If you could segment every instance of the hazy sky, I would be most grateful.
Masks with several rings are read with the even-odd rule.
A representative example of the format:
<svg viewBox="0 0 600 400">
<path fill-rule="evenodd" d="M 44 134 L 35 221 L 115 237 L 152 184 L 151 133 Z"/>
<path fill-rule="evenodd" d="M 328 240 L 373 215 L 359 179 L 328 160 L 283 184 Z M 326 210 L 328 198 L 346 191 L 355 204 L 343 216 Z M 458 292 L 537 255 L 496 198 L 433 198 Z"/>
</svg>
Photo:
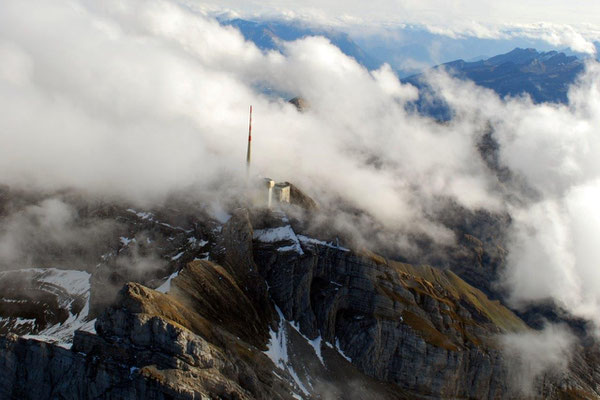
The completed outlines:
<svg viewBox="0 0 600 400">
<path fill-rule="evenodd" d="M 577 51 L 594 52 L 590 42 L 600 39 L 600 2 L 585 0 L 564 1 L 560 0 L 510 0 L 500 1 L 462 0 L 445 1 L 433 0 L 385 0 L 359 1 L 307 0 L 301 1 L 279 0 L 256 1 L 224 0 L 209 0 L 201 2 L 197 0 L 184 0 L 191 6 L 212 13 L 226 12 L 232 15 L 248 18 L 295 18 L 319 24 L 343 26 L 350 30 L 363 29 L 368 32 L 385 27 L 389 28 L 402 24 L 421 24 L 435 32 L 453 35 L 464 35 L 488 38 L 498 38 L 520 36 L 540 38 L 554 45 L 568 46 Z"/>
<path fill-rule="evenodd" d="M 588 0 L 574 0 L 570 1 L 558 0 L 508 0 L 502 1 L 462 0 L 445 1 L 435 0 L 373 0 L 369 1 L 309 0 L 298 1 L 284 0 L 243 0 L 210 0 L 206 1 L 186 0 L 190 3 L 195 3 L 218 9 L 229 9 L 245 14 L 282 14 L 302 16 L 317 16 L 330 21 L 353 20 L 376 23 L 386 22 L 415 23 L 451 25 L 467 20 L 483 23 L 504 24 L 526 24 L 540 22 L 548 22 L 560 24 L 600 24 L 600 3 Z"/>
</svg>

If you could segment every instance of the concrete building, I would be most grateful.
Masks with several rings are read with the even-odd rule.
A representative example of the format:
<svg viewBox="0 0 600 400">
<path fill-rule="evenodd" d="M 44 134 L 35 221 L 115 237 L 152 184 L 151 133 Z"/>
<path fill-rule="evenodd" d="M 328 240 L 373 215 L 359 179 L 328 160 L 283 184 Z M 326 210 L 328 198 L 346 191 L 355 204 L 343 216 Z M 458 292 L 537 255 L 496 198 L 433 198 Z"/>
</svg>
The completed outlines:
<svg viewBox="0 0 600 400">
<path fill-rule="evenodd" d="M 279 202 L 280 203 L 290 203 L 291 185 L 287 182 L 282 182 L 275 184 L 275 185 L 273 189 L 273 193 L 275 197 L 275 200 Z"/>
<path fill-rule="evenodd" d="M 264 178 L 264 181 L 267 187 L 268 192 L 267 195 L 267 207 L 271 209 L 272 204 L 273 190 L 274 185 L 275 187 L 275 183 L 272 179 L 268 178 Z"/>
</svg>

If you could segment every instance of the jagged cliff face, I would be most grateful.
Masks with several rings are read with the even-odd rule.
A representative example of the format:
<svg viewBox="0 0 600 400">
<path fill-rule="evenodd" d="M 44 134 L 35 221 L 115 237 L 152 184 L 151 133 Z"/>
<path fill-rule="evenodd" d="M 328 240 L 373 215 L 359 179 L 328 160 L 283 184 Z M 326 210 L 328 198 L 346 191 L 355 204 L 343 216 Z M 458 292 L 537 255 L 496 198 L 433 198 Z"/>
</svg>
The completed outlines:
<svg viewBox="0 0 600 400">
<path fill-rule="evenodd" d="M 309 338 L 334 345 L 344 353 L 365 374 L 419 393 L 441 397 L 500 398 L 507 394 L 506 372 L 494 344 L 494 335 L 501 332 L 528 329 L 522 321 L 499 303 L 489 301 L 483 293 L 467 284 L 452 272 L 391 262 L 372 254 L 356 254 L 348 250 L 296 235 L 289 225 L 260 231 L 255 249 L 256 260 L 269 285 L 271 296 L 287 318 L 297 322 L 300 328 Z"/>
<path fill-rule="evenodd" d="M 0 341 L 3 356 L 0 363 L 5 373 L 1 379 L 0 394 L 3 398 L 100 398 L 119 399 L 128 398 L 185 399 L 208 398 L 244 399 L 255 398 L 291 399 L 290 390 L 284 380 L 276 378 L 271 372 L 268 358 L 256 349 L 253 353 L 248 344 L 209 322 L 174 298 L 137 284 L 129 284 L 123 288 L 116 304 L 107 310 L 96 323 L 97 335 L 77 330 L 71 350 L 40 342 L 8 336 Z"/>
<path fill-rule="evenodd" d="M 11 334 L 0 337 L 0 398 L 71 399 L 98 398 L 162 398 L 287 399 L 296 398 L 351 399 L 460 398 L 499 399 L 519 397 L 511 388 L 510 374 L 496 339 L 499 333 L 528 331 L 526 324 L 498 301 L 493 301 L 451 271 L 394 262 L 364 250 L 359 252 L 297 233 L 282 212 L 265 216 L 238 209 L 225 224 L 205 217 L 179 215 L 177 211 L 160 214 L 104 206 L 90 214 L 119 220 L 119 237 L 103 251 L 101 262 L 87 273 L 91 293 L 76 289 L 58 270 L 17 272 L 21 286 L 1 286 L 3 332 L 38 334 L 22 338 Z M 582 359 L 578 370 L 558 379 L 548 378 L 539 385 L 541 398 L 593 397 L 597 373 Z M 17 323 L 24 314 L 40 303 L 46 311 L 31 316 L 31 328 Z M 137 261 L 152 254 L 152 269 L 143 271 L 119 260 Z M 48 293 L 30 300 L 21 294 L 18 287 L 35 287 Z M 10 300 L 23 300 L 27 307 L 7 309 Z"/>
</svg>

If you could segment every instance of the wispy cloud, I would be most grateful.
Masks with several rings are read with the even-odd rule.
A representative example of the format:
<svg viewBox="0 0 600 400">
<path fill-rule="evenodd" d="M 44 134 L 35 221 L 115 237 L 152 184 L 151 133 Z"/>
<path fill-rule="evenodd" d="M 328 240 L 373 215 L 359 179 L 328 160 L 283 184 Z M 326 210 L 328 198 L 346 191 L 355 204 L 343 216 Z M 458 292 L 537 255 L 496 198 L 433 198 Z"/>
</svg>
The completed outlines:
<svg viewBox="0 0 600 400">
<path fill-rule="evenodd" d="M 513 0 L 503 2 L 501 6 L 494 2 L 471 0 L 464 0 L 449 2 L 404 0 L 400 1 L 382 0 L 367 3 L 359 1 L 344 2 L 332 1 L 308 1 L 301 4 L 285 1 L 247 2 L 249 1 L 228 0 L 219 2 L 187 0 L 189 6 L 210 14 L 224 14 L 233 17 L 272 19 L 290 19 L 304 21 L 315 24 L 332 26 L 355 32 L 360 31 L 371 34 L 381 33 L 385 29 L 399 29 L 405 24 L 420 26 L 430 32 L 456 38 L 472 37 L 486 39 L 528 38 L 542 40 L 554 46 L 570 48 L 574 51 L 591 54 L 596 52 L 593 42 L 600 40 L 600 5 L 581 0 L 567 5 L 559 0 L 542 2 L 538 1 L 524 2 Z"/>
</svg>

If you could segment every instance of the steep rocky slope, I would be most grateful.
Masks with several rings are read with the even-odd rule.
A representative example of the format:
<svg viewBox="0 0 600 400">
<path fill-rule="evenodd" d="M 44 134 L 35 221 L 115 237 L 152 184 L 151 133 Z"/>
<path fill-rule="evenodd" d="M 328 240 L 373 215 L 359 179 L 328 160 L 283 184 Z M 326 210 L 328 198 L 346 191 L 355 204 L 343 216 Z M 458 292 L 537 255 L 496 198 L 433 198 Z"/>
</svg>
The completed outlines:
<svg viewBox="0 0 600 400">
<path fill-rule="evenodd" d="M 0 333 L 9 333 L 35 335 L 41 338 L 54 338 L 64 343 L 69 342 L 76 329 L 90 330 L 93 326 L 87 319 L 89 311 L 90 274 L 83 271 L 65 270 L 60 270 L 53 268 L 29 268 L 18 270 L 0 272 L 0 292 L 2 296 L 0 300 Z"/>
<path fill-rule="evenodd" d="M 357 366 L 368 375 L 420 393 L 444 397 L 497 398 L 507 391 L 505 374 L 498 352 L 494 350 L 494 333 L 527 329 L 522 321 L 499 303 L 489 301 L 483 293 L 467 284 L 450 271 L 442 271 L 426 266 L 419 267 L 388 261 L 373 254 L 356 254 L 351 251 L 294 234 L 290 226 L 270 228 L 271 232 L 287 228 L 288 236 L 269 234 L 268 230 L 259 233 L 258 240 L 273 237 L 277 239 L 257 243 L 255 253 L 258 264 L 270 287 L 270 294 L 288 320 L 297 321 L 300 329 L 311 339 L 335 345 Z M 296 240 L 303 245 L 297 248 L 292 245 Z"/>
<path fill-rule="evenodd" d="M 285 212 L 257 212 L 239 208 L 223 223 L 191 207 L 140 212 L 125 205 L 91 205 L 83 215 L 119 222 L 98 261 L 85 272 L 77 273 L 46 269 L 4 272 L 20 278 L 3 279 L 0 294 L 4 303 L 23 300 L 27 307 L 0 310 L 7 323 L 0 341 L 0 398 L 54 399 L 116 398 L 217 398 L 234 399 L 341 398 L 356 399 L 461 398 L 496 399 L 520 397 L 512 386 L 510 369 L 497 340 L 499 334 L 531 330 L 514 313 L 448 270 L 395 262 L 365 250 L 354 250 L 296 232 Z M 536 387 L 542 398 L 594 398 L 599 377 L 593 353 L 575 357 L 570 372 L 542 377 Z M 71 289 L 69 276 L 87 279 L 91 291 L 83 294 Z M 45 311 L 31 316 L 31 327 L 19 330 L 15 322 L 36 306 Z M 88 325 L 68 339 L 51 333 L 73 331 L 72 319 Z M 18 288 L 46 290 L 49 294 L 28 298 Z M 25 333 L 40 335 L 17 337 Z"/>
</svg>

